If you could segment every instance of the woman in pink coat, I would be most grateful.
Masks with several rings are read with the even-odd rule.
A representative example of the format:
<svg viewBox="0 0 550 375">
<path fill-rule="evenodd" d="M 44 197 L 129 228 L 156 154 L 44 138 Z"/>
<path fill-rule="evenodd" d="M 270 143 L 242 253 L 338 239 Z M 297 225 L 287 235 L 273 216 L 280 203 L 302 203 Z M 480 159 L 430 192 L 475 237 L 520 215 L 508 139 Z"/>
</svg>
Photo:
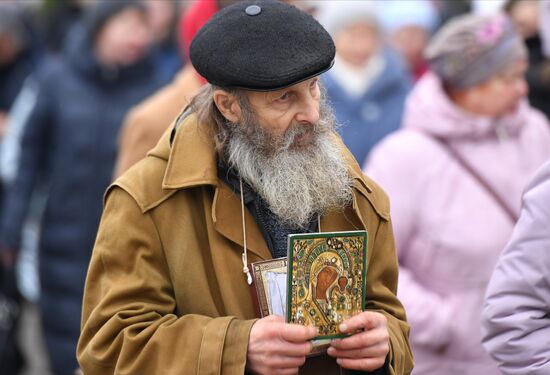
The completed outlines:
<svg viewBox="0 0 550 375">
<path fill-rule="evenodd" d="M 402 129 L 390 135 L 374 149 L 364 171 L 378 181 L 389 194 L 400 263 L 399 297 L 405 306 L 410 324 L 416 375 L 486 375 L 499 374 L 497 367 L 482 347 L 479 321 L 485 290 L 497 259 L 511 233 L 519 212 L 521 193 L 533 173 L 550 155 L 550 128 L 543 115 L 530 107 L 525 99 L 527 88 L 524 76 L 526 61 L 524 46 L 509 21 L 502 16 L 483 17 L 468 15 L 456 19 L 443 27 L 430 43 L 426 53 L 432 70 L 420 80 L 408 99 Z"/>
<path fill-rule="evenodd" d="M 550 375 L 550 160 L 539 171 L 524 193 L 521 216 L 515 228 L 511 239 L 499 260 L 488 287 L 482 318 L 483 343 L 487 350 L 497 361 L 502 372 L 507 375 Z"/>
</svg>

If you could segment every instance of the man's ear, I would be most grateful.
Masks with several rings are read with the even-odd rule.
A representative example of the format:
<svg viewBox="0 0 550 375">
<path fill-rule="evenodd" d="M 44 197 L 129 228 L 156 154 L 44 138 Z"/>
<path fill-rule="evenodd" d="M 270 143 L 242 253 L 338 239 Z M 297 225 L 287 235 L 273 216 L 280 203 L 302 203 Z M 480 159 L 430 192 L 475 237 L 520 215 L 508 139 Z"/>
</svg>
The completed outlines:
<svg viewBox="0 0 550 375">
<path fill-rule="evenodd" d="M 229 121 L 233 123 L 238 123 L 241 117 L 241 109 L 238 101 L 235 96 L 221 89 L 216 89 L 213 94 L 213 99 L 215 104 L 222 115 Z"/>
</svg>

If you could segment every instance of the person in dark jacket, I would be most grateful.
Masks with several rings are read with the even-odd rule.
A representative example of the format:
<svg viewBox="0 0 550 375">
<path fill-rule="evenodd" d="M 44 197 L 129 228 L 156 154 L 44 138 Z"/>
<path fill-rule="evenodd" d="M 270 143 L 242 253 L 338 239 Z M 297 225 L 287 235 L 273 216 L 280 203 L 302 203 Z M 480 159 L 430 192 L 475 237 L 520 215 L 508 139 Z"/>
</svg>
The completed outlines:
<svg viewBox="0 0 550 375">
<path fill-rule="evenodd" d="M 23 20 L 23 14 L 20 7 L 16 4 L 5 3 L 0 5 L 0 155 L 4 146 L 5 135 L 9 124 L 9 113 L 24 82 L 33 69 L 34 65 L 33 56 L 29 47 L 29 36 Z M 0 318 L 0 367 L 3 374 L 16 374 L 23 366 L 23 358 L 16 337 L 18 323 L 17 314 L 9 314 L 8 311 L 17 311 L 20 299 L 20 295 L 15 280 L 15 273 L 13 268 L 5 268 L 0 264 Z M 0 213 L 2 209 L 1 201 L 4 194 L 4 184 L 0 182 Z"/>
<path fill-rule="evenodd" d="M 21 227 L 28 210 L 29 198 L 41 175 L 45 177 L 49 196 L 42 221 L 39 270 L 41 285 L 40 306 L 45 337 L 53 372 L 60 375 L 73 373 L 77 366 L 75 351 L 80 329 L 81 304 L 85 276 L 102 209 L 102 196 L 111 179 L 116 153 L 119 128 L 128 109 L 152 93 L 158 86 L 148 55 L 151 39 L 144 6 L 140 2 L 102 1 L 87 10 L 82 22 L 70 33 L 63 55 L 48 61 L 37 76 L 38 92 L 35 105 L 28 118 L 23 135 L 18 173 L 6 196 L 0 229 L 0 252 L 3 265 L 13 265 L 16 252 L 20 245 Z"/>
<path fill-rule="evenodd" d="M 13 103 L 26 78 L 31 72 L 33 68 L 33 61 L 31 51 L 27 48 L 29 36 L 22 19 L 22 15 L 16 6 L 6 5 L 0 4 L 0 138 L 1 138 L 7 125 L 7 114 Z"/>
<path fill-rule="evenodd" d="M 339 131 L 346 145 L 360 164 L 365 161 L 369 151 L 381 138 L 400 127 L 405 99 L 411 87 L 412 79 L 403 59 L 392 49 L 383 43 L 377 15 L 378 4 L 348 1 L 322 3 L 320 15 L 321 21 L 334 38 L 337 51 L 333 68 L 322 76 L 328 97 L 332 104 L 340 127 Z"/>
</svg>

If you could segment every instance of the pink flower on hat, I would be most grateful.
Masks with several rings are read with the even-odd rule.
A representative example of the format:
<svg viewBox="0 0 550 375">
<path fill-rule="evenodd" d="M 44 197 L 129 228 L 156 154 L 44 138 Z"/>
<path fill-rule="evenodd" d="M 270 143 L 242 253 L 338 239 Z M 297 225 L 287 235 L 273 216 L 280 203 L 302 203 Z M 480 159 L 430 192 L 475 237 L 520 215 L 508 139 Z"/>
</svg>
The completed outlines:
<svg viewBox="0 0 550 375">
<path fill-rule="evenodd" d="M 504 17 L 495 17 L 481 27 L 476 33 L 476 39 L 479 43 L 484 44 L 493 44 L 497 42 L 501 36 L 503 32 L 503 25 Z"/>
</svg>

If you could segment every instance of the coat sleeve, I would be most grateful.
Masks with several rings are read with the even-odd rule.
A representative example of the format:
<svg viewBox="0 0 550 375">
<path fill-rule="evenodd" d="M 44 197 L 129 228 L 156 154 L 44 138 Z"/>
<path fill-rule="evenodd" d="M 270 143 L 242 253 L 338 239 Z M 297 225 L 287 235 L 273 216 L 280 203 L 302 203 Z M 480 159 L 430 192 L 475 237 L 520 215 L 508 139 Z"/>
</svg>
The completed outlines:
<svg viewBox="0 0 550 375">
<path fill-rule="evenodd" d="M 379 312 L 385 315 L 387 319 L 390 342 L 390 352 L 386 360 L 386 365 L 380 370 L 372 373 L 377 374 L 398 375 L 411 374 L 413 366 L 413 358 L 409 342 L 409 327 L 403 306 L 397 297 L 398 277 L 399 270 L 392 225 L 389 210 L 389 199 L 385 192 L 373 181 L 368 182 L 370 192 L 365 195 L 366 199 L 361 199 L 362 195 L 358 195 L 355 204 L 368 233 L 367 244 L 366 297 L 366 310 Z"/>
<path fill-rule="evenodd" d="M 508 375 L 530 374 L 539 375 L 550 373 L 550 208 L 550 163 L 545 166 L 546 173 L 538 176 L 524 196 L 522 212 L 511 239 L 498 262 L 490 282 L 482 315 L 482 323 L 483 345 L 498 363 L 502 372 Z"/>
<path fill-rule="evenodd" d="M 249 333 L 254 320 L 239 320 L 233 317 L 214 318 L 198 315 L 176 315 L 176 303 L 167 265 L 154 222 L 148 213 L 143 213 L 130 195 L 118 187 L 113 187 L 107 194 L 105 207 L 87 276 L 83 304 L 82 328 L 77 350 L 77 356 L 84 373 L 88 375 L 125 374 L 244 374 Z"/>
<path fill-rule="evenodd" d="M 398 375 L 411 374 L 413 367 L 413 358 L 408 339 L 409 333 L 409 327 L 403 307 L 397 298 L 398 264 L 396 254 L 391 221 L 381 220 L 375 234 L 373 249 L 373 255 L 367 270 L 367 309 L 383 313 L 388 320 L 388 327 L 390 338 L 390 353 L 387 361 L 388 367 L 387 375 Z"/>
</svg>

